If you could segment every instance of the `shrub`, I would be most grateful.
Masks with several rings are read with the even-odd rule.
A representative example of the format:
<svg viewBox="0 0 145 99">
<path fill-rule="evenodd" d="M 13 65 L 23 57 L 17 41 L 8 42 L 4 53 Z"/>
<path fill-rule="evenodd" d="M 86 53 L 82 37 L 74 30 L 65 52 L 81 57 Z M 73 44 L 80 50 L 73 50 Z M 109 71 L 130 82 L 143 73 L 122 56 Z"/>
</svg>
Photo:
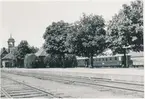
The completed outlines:
<svg viewBox="0 0 145 99">
<path fill-rule="evenodd" d="M 57 54 L 58 55 L 54 54 L 56 55 L 49 55 L 45 57 L 44 62 L 47 66 L 48 67 L 52 68 L 59 67 L 66 67 L 64 68 L 71 67 L 76 67 L 77 65 L 77 61 L 76 56 L 71 54 L 67 54 L 65 55 L 65 59 L 61 59 L 61 56 Z"/>
<path fill-rule="evenodd" d="M 38 57 L 34 54 L 27 54 L 24 59 L 24 67 L 27 68 L 37 68 L 39 64 L 38 65 L 39 61 Z"/>
<path fill-rule="evenodd" d="M 65 55 L 64 66 L 65 68 L 72 67 L 77 67 L 77 60 L 75 55 L 71 54 L 67 54 Z"/>
<path fill-rule="evenodd" d="M 44 58 L 46 58 L 41 56 L 37 58 L 39 59 L 38 62 L 38 66 L 36 67 L 41 68 L 46 68 L 46 66 L 44 62 Z"/>
<path fill-rule="evenodd" d="M 44 62 L 47 68 L 48 67 L 53 68 L 57 67 L 61 67 L 60 55 L 49 55 L 51 54 L 47 55 L 44 59 Z"/>
</svg>

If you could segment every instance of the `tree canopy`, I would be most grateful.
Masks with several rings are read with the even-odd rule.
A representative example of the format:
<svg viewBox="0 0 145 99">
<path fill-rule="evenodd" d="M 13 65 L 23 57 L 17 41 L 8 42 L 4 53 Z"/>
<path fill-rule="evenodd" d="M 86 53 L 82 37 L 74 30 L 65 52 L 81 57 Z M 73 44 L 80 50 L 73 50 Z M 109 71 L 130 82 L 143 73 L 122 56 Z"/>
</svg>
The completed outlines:
<svg viewBox="0 0 145 99">
<path fill-rule="evenodd" d="M 107 47 L 106 40 L 106 32 L 104 28 L 105 27 L 105 23 L 103 17 L 98 15 L 88 15 L 88 16 L 84 14 L 83 15 L 77 23 L 76 21 L 74 28 L 75 26 L 75 30 L 76 29 L 74 33 L 72 33 L 70 39 L 71 37 L 70 43 L 74 46 L 72 46 L 74 49 L 74 53 L 79 56 L 81 56 L 90 57 L 91 59 L 91 65 L 93 68 L 93 57 L 94 55 L 98 55 L 104 51 Z"/>
<path fill-rule="evenodd" d="M 31 53 L 31 49 L 30 49 L 27 41 L 26 40 L 22 40 L 19 45 L 18 45 L 14 54 L 17 60 L 17 63 L 19 67 L 23 67 L 24 65 L 24 59 L 25 55 Z"/>
<path fill-rule="evenodd" d="M 36 53 L 39 49 L 39 48 L 32 46 L 31 48 L 30 46 L 31 53 Z"/>
<path fill-rule="evenodd" d="M 69 31 L 69 23 L 67 23 L 63 21 L 57 21 L 59 22 L 54 22 L 46 28 L 46 30 L 43 36 L 44 40 L 45 38 L 44 48 L 46 49 L 47 53 L 54 55 L 58 54 L 61 64 L 62 67 L 64 67 L 64 65 L 65 53 L 69 53 L 69 47 L 67 42 L 66 39 L 68 35 Z"/>
<path fill-rule="evenodd" d="M 33 53 L 25 55 L 24 62 L 24 67 L 27 68 L 38 68 L 39 63 L 38 65 L 39 61 L 39 60 L 37 56 Z"/>
<path fill-rule="evenodd" d="M 122 53 L 123 50 L 122 50 L 124 46 L 131 46 L 131 48 L 130 49 L 134 51 L 143 51 L 143 1 L 137 0 L 138 1 L 134 1 L 129 5 L 124 4 L 123 7 L 124 8 L 120 10 L 119 13 L 114 16 L 113 16 L 112 20 L 110 20 L 107 31 L 109 33 L 110 47 L 113 51 L 115 53 Z"/>
<path fill-rule="evenodd" d="M 63 21 L 58 21 L 60 22 L 54 22 L 46 28 L 46 30 L 43 36 L 43 37 L 45 40 L 44 46 L 47 50 L 48 53 L 55 54 L 63 54 L 68 52 L 68 50 L 66 42 L 66 36 L 67 38 L 69 24 Z"/>
</svg>

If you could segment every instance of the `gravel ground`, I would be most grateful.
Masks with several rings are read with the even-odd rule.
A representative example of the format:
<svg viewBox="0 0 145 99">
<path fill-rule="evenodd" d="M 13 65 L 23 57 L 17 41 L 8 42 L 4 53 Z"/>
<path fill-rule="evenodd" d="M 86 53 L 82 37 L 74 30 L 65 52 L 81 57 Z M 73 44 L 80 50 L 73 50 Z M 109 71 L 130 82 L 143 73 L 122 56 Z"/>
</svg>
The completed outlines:
<svg viewBox="0 0 145 99">
<path fill-rule="evenodd" d="M 38 78 L 22 76 L 18 75 L 10 74 L 7 73 L 6 75 L 7 75 L 14 79 L 25 82 L 31 85 L 36 86 L 60 96 L 63 97 L 85 98 L 141 98 L 145 95 L 141 94 L 137 94 L 136 92 L 126 92 L 119 90 L 112 89 L 101 87 L 94 87 L 77 85 L 61 83 L 48 80 L 36 79 Z M 121 74 L 120 74 L 113 69 L 92 69 L 80 68 L 77 68 L 73 69 L 4 69 L 2 70 L 15 72 L 18 71 L 28 73 L 30 72 L 41 73 L 61 75 L 64 76 L 64 75 L 68 75 L 76 77 L 78 76 L 91 77 L 97 77 L 95 76 L 102 77 L 109 77 L 111 76 L 109 75 L 113 75 L 114 79 L 119 75 L 122 76 L 118 79 L 121 79 L 127 76 L 130 77 L 132 77 L 132 80 L 136 80 L 136 77 L 143 77 L 143 69 L 120 69 L 120 71 L 125 72 Z M 117 70 L 119 71 L 119 69 L 115 69 Z M 107 73 L 106 71 L 108 71 L 108 75 Z M 111 70 L 113 73 L 111 74 Z M 126 79 L 128 80 L 127 77 Z M 87 71 L 88 69 L 88 73 Z M 104 72 L 102 71 L 104 70 Z M 114 73 L 116 72 L 116 74 Z M 135 75 L 136 74 L 138 75 Z"/>
<path fill-rule="evenodd" d="M 136 68 L 114 68 L 116 69 L 109 68 L 105 69 L 107 68 L 98 68 L 94 69 L 86 68 L 69 68 L 63 69 L 59 68 L 55 69 L 57 68 L 53 68 L 37 69 L 23 69 L 25 68 L 19 69 L 18 68 L 12 69 L 6 69 L 6 68 L 3 70 L 17 71 L 29 73 L 30 72 L 41 73 L 52 74 L 64 76 L 65 75 L 74 76 L 87 77 L 91 78 L 92 77 L 97 78 L 101 78 L 115 80 L 130 82 L 137 83 L 144 83 L 144 69 Z"/>
<path fill-rule="evenodd" d="M 74 73 L 83 73 L 98 74 L 112 74 L 127 75 L 138 75 L 143 76 L 144 74 L 144 69 L 142 68 L 93 68 L 95 69 L 87 68 L 41 68 L 33 69 L 19 68 L 4 68 L 7 69 L 14 70 L 18 70 L 29 71 L 27 70 L 35 71 L 50 72 L 55 72 L 55 73 L 59 72 Z"/>
</svg>

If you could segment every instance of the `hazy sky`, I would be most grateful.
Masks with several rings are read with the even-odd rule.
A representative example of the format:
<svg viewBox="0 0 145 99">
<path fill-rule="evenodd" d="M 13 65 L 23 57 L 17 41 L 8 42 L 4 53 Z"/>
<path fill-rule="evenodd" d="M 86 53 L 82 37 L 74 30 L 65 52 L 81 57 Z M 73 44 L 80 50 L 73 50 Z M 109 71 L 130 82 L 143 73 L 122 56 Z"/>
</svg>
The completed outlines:
<svg viewBox="0 0 145 99">
<path fill-rule="evenodd" d="M 5 47 L 7 47 L 7 41 L 10 36 L 10 32 L 11 33 L 16 42 L 16 46 L 17 45 L 19 44 L 21 40 L 27 40 L 30 45 L 32 46 L 41 47 L 44 41 L 42 37 L 45 31 L 46 27 L 52 23 L 54 21 L 64 20 L 65 21 L 71 23 L 79 19 L 83 12 L 87 14 L 91 14 L 91 13 L 99 15 L 102 15 L 106 21 L 110 20 L 114 14 L 118 12 L 122 7 L 122 4 L 128 3 L 132 0 L 93 0 L 87 1 L 88 0 L 84 1 L 36 1 L 32 1 L 30 2 L 26 1 L 20 2 L 16 1 L 2 2 L 1 0 L 0 7 L 0 48 Z"/>
</svg>

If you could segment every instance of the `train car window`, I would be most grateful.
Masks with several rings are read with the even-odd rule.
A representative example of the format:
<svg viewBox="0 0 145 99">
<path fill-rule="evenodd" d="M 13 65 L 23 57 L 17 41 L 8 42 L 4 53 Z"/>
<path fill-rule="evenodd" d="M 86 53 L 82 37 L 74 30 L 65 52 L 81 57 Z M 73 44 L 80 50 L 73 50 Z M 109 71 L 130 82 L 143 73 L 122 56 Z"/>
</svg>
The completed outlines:
<svg viewBox="0 0 145 99">
<path fill-rule="evenodd" d="M 117 57 L 115 57 L 115 60 L 117 60 Z"/>
<path fill-rule="evenodd" d="M 112 60 L 111 56 L 110 59 L 111 60 Z"/>
<path fill-rule="evenodd" d="M 102 61 L 104 61 L 104 58 L 102 58 Z"/>
</svg>

